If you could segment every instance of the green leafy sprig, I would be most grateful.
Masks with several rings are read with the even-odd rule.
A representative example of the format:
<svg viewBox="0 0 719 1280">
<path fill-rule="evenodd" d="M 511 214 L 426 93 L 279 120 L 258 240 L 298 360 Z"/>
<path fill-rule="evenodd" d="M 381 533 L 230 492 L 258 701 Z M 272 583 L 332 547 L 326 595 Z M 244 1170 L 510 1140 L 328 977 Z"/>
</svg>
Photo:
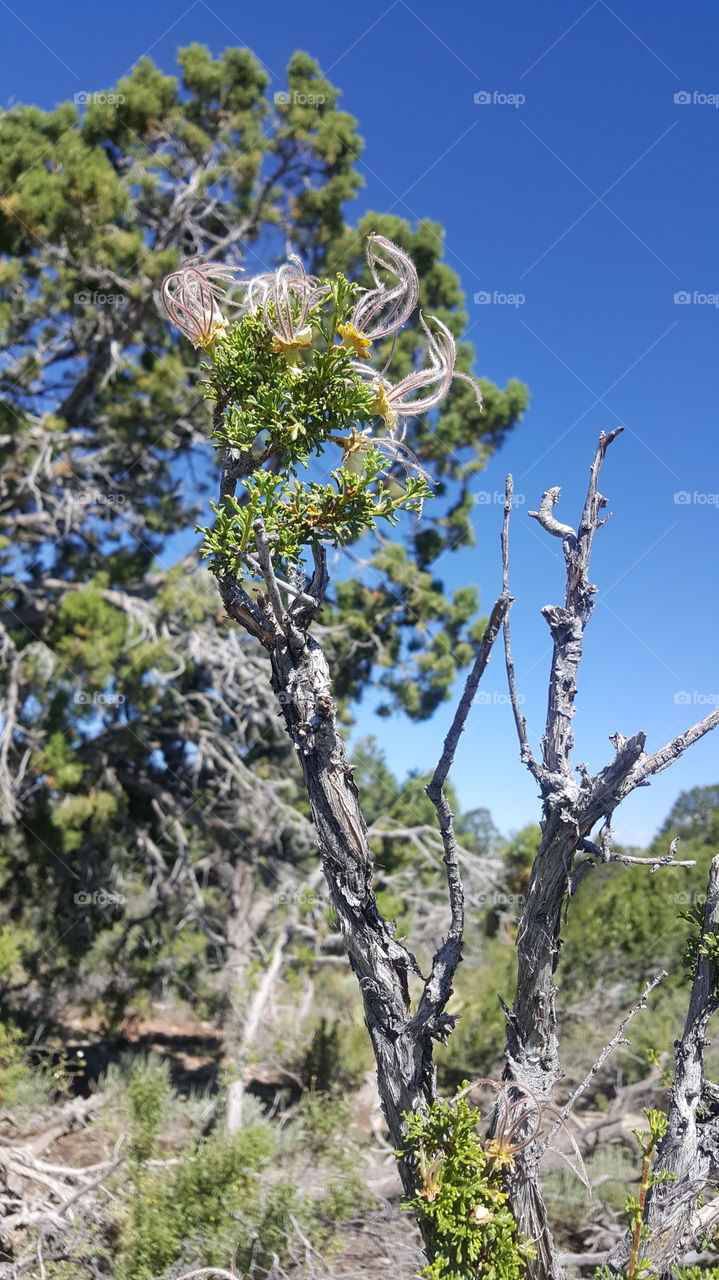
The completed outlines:
<svg viewBox="0 0 719 1280">
<path fill-rule="evenodd" d="M 460 1095 L 469 1087 L 465 1081 L 456 1099 L 435 1101 L 426 1114 L 407 1115 L 407 1137 L 402 1155 L 416 1170 L 416 1192 L 404 1202 L 424 1225 L 431 1260 L 420 1274 L 428 1280 L 465 1280 L 469 1275 L 481 1275 L 484 1280 L 517 1280 L 525 1274 L 527 1261 L 536 1255 L 533 1244 L 522 1238 L 508 1204 L 500 1166 L 492 1153 L 483 1147 L 478 1130 L 480 1112 Z"/>
<path fill-rule="evenodd" d="M 358 540 L 381 520 L 395 526 L 401 511 L 418 511 L 431 492 L 423 475 L 411 474 L 411 464 L 401 485 L 391 474 L 395 459 L 382 451 L 382 425 L 376 391 L 359 370 L 352 350 L 338 341 L 359 289 L 338 274 L 309 313 L 311 343 L 290 355 L 278 348 L 261 306 L 246 314 L 213 344 L 213 362 L 204 392 L 217 403 L 213 436 L 216 447 L 236 459 L 239 491 L 212 505 L 216 524 L 199 530 L 204 534 L 203 551 L 216 575 L 255 576 L 251 562 L 255 520 L 262 519 L 275 565 L 284 572 L 302 560 L 304 550 L 324 540 L 338 547 Z M 332 466 L 329 484 L 301 475 L 312 459 L 341 448 L 340 466 Z"/>
</svg>

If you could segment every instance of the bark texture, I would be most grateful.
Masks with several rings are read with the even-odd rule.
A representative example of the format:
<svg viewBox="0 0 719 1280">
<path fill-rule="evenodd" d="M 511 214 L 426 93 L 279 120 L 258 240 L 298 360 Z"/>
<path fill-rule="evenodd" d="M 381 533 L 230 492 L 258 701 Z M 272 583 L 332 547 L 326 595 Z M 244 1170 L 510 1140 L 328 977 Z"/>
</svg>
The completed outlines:
<svg viewBox="0 0 719 1280">
<path fill-rule="evenodd" d="M 566 569 L 565 599 L 561 605 L 548 605 L 541 609 L 552 637 L 552 657 L 548 688 L 547 713 L 539 760 L 531 749 L 517 691 L 508 618 L 504 622 L 505 655 L 510 695 L 522 759 L 538 784 L 542 800 L 541 838 L 531 876 L 517 939 L 518 982 L 513 1008 L 507 1009 L 506 1080 L 531 1091 L 540 1106 L 552 1104 L 554 1089 L 563 1076 L 557 1032 L 554 978 L 560 955 L 562 907 L 596 865 L 617 860 L 650 867 L 682 865 L 675 859 L 676 841 L 660 863 L 639 857 L 627 858 L 613 851 L 611 823 L 614 810 L 625 796 L 680 756 L 687 747 L 719 723 L 719 712 L 715 712 L 652 755 L 644 754 L 645 735 L 640 732 L 628 738 L 618 732 L 610 739 L 616 754 L 594 777 L 583 763 L 573 763 L 575 701 L 586 627 L 592 614 L 596 591 L 589 574 L 594 537 L 608 518 L 603 513 L 607 503 L 597 485 L 608 446 L 621 433 L 621 428 L 601 436 L 590 470 L 588 490 L 577 530 L 557 520 L 553 513 L 561 493 L 557 486 L 544 491 L 537 511 L 528 513 L 548 534 L 561 539 Z M 540 1160 L 547 1143 L 539 1140 L 519 1151 L 508 1179 L 512 1208 L 523 1232 L 535 1240 L 538 1254 L 530 1269 L 533 1280 L 560 1280 L 564 1272 L 553 1239 L 540 1185 Z M 502 542 L 505 594 L 509 591 L 509 522 L 512 505 L 512 477 L 508 477 Z M 705 1022 L 695 1014 L 696 1029 L 689 1056 L 701 1055 Z M 597 843 L 589 838 L 596 825 L 601 824 Z M 696 1154 L 690 1164 L 697 1173 Z"/>
</svg>

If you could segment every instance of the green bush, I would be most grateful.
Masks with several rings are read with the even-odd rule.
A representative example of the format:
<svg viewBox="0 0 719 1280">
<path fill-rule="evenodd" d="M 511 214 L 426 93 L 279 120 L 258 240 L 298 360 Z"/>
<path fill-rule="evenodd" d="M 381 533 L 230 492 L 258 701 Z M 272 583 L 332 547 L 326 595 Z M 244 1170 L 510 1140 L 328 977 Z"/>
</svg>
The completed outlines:
<svg viewBox="0 0 719 1280">
<path fill-rule="evenodd" d="M 466 1280 L 469 1275 L 481 1274 L 483 1280 L 517 1280 L 525 1274 L 527 1261 L 535 1255 L 531 1243 L 522 1239 L 508 1205 L 502 1179 L 502 1161 L 483 1147 L 478 1132 L 481 1112 L 460 1096 L 453 1101 L 441 1100 L 433 1104 L 427 1115 L 407 1115 L 407 1138 L 403 1154 L 417 1169 L 417 1191 L 405 1203 L 423 1225 L 430 1261 L 420 1274 L 428 1280 Z"/>
</svg>

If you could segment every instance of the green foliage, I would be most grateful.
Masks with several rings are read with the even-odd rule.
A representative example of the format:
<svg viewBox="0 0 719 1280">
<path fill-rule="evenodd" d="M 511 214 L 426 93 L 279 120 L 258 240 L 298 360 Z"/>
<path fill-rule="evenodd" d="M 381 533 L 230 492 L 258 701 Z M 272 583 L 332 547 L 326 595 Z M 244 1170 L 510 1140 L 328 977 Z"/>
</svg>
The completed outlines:
<svg viewBox="0 0 719 1280">
<path fill-rule="evenodd" d="M 626 1062 L 630 1078 L 636 1078 L 642 1067 L 637 1058 L 652 1047 L 669 1045 L 680 1033 L 686 1013 L 687 991 L 696 960 L 701 913 L 711 859 L 719 852 L 719 831 L 711 806 L 714 788 L 699 788 L 680 796 L 656 838 L 642 856 L 663 855 L 671 838 L 682 836 L 678 857 L 695 860 L 696 865 L 689 868 L 663 869 L 655 875 L 635 866 L 599 866 L 589 871 L 568 906 L 557 980 L 563 1006 L 571 1006 L 592 996 L 593 1006 L 602 1020 L 615 1016 L 617 993 L 621 991 L 622 1005 L 630 1005 L 660 966 L 670 974 L 653 995 L 647 1011 L 634 1021 L 631 1038 L 635 1057 Z M 571 1053 L 582 1041 L 586 1046 L 587 1022 L 585 1017 L 580 1024 L 566 1026 Z M 604 935 L 608 918 L 612 921 L 612 948 L 599 948 L 586 942 Z M 686 919 L 691 923 L 694 940 L 687 943 Z M 715 1066 L 714 1050 L 708 1049 L 708 1069 Z M 603 1032 L 597 1031 L 597 1047 Z"/>
<path fill-rule="evenodd" d="M 5 1107 L 12 1102 L 18 1089 L 26 1075 L 26 1065 L 23 1052 L 23 1038 L 21 1030 L 16 1026 L 0 1022 L 0 1102 Z"/>
<path fill-rule="evenodd" d="M 626 1272 L 619 1273 L 621 1280 L 656 1280 L 657 1274 L 649 1259 L 640 1256 L 642 1243 L 650 1238 L 650 1233 L 644 1222 L 644 1213 L 647 1194 L 651 1188 L 659 1183 L 673 1179 L 674 1175 L 669 1173 L 657 1174 L 652 1171 L 652 1161 L 657 1146 L 667 1131 L 667 1116 L 662 1112 L 645 1108 L 644 1112 L 650 1126 L 647 1131 L 633 1130 L 642 1158 L 642 1165 L 638 1198 L 631 1194 L 626 1199 L 624 1207 L 627 1214 L 632 1240 L 630 1256 Z M 608 1266 L 601 1266 L 594 1271 L 594 1280 L 616 1280 L 616 1273 L 612 1273 Z M 677 1269 L 677 1275 L 695 1270 L 703 1277 L 707 1271 L 682 1267 Z"/>
<path fill-rule="evenodd" d="M 416 1192 L 405 1203 L 428 1228 L 430 1262 L 420 1273 L 429 1280 L 468 1280 L 479 1273 L 490 1280 L 512 1280 L 525 1274 L 527 1261 L 534 1256 L 533 1246 L 520 1238 L 516 1224 L 507 1205 L 500 1172 L 492 1155 L 483 1148 L 478 1133 L 480 1112 L 461 1096 L 453 1101 L 436 1101 L 425 1115 L 407 1115 L 407 1140 L 402 1153 L 416 1171 Z"/>
<path fill-rule="evenodd" d="M 625 1206 L 632 1238 L 632 1244 L 626 1280 L 637 1280 L 637 1276 L 648 1280 L 656 1274 L 648 1259 L 640 1257 L 642 1241 L 649 1239 L 650 1233 L 644 1222 L 644 1213 L 647 1194 L 654 1185 L 674 1178 L 673 1174 L 652 1172 L 652 1162 L 656 1148 L 666 1133 L 668 1122 L 665 1113 L 655 1110 L 645 1108 L 644 1112 L 649 1126 L 648 1131 L 633 1129 L 642 1159 L 642 1167 L 638 1199 L 632 1195 L 628 1195 Z"/>
<path fill-rule="evenodd" d="M 713 932 L 703 932 L 705 901 L 701 898 L 685 911 L 680 912 L 680 917 L 693 926 L 692 932 L 687 939 L 682 957 L 682 961 L 690 979 L 694 978 L 700 958 L 708 957 L 714 962 L 713 987 L 715 998 L 719 993 L 719 935 Z"/>
<path fill-rule="evenodd" d="M 235 1255 L 240 1275 L 252 1264 L 260 1269 L 270 1267 L 273 1257 L 286 1258 L 296 1235 L 292 1222 L 293 1217 L 306 1235 L 318 1243 L 363 1201 L 357 1180 L 329 1179 L 325 1193 L 318 1199 L 302 1194 L 290 1180 L 267 1180 L 262 1175 L 278 1156 L 278 1138 L 272 1126 L 264 1118 L 250 1123 L 230 1139 L 219 1130 L 187 1147 L 172 1166 L 147 1165 L 157 1152 L 157 1143 L 170 1107 L 175 1111 L 178 1103 L 169 1085 L 166 1062 L 151 1057 L 133 1062 L 121 1084 L 130 1119 L 129 1177 L 130 1189 L 127 1206 L 117 1234 L 116 1280 L 152 1280 L 174 1264 L 221 1266 Z M 338 1126 L 346 1113 L 340 1103 L 317 1100 L 316 1106 L 308 1101 L 296 1126 L 295 1147 L 306 1156 L 324 1158 L 337 1167 L 336 1144 Z"/>
<path fill-rule="evenodd" d="M 148 1160 L 155 1154 L 158 1137 L 170 1097 L 169 1064 L 161 1058 L 149 1056 L 134 1060 L 130 1068 L 127 1084 L 127 1093 L 130 1115 L 130 1136 L 129 1158 L 137 1166 Z"/>
<path fill-rule="evenodd" d="M 338 546 L 357 541 L 381 519 L 396 525 L 400 510 L 417 510 L 431 491 L 421 476 L 408 476 L 403 487 L 391 479 L 392 461 L 361 433 L 377 419 L 376 396 L 354 369 L 349 350 L 336 342 L 339 326 L 347 321 L 357 290 L 341 274 L 329 283 L 326 295 L 310 310 L 308 327 L 314 338 L 312 345 L 295 351 L 291 359 L 274 344 L 260 312 L 243 317 L 213 348 L 214 368 L 208 387 L 222 414 L 213 434 L 219 449 L 235 448 L 247 461 L 241 502 L 230 494 L 221 507 L 211 504 L 218 519 L 213 529 L 206 529 L 203 550 L 215 575 L 247 576 L 247 552 L 254 550 L 254 522 L 261 517 L 277 565 L 287 573 L 287 562 L 301 562 L 303 549 L 324 539 Z M 328 444 L 342 449 L 342 463 L 331 471 L 331 485 L 297 478 L 297 466 L 306 469 L 312 454 L 321 455 Z M 259 465 L 266 459 L 281 459 L 280 471 L 262 472 Z M 261 453 L 251 454 L 257 440 L 261 441 Z"/>
</svg>

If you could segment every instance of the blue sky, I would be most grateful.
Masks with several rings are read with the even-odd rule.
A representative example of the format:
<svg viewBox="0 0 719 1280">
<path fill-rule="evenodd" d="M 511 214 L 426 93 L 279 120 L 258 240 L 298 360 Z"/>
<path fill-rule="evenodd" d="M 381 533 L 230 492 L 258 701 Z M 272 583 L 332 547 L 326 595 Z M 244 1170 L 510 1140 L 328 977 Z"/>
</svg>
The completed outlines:
<svg viewBox="0 0 719 1280">
<path fill-rule="evenodd" d="M 623 424 L 626 432 L 611 448 L 601 484 L 614 516 L 597 538 L 593 577 L 601 591 L 588 635 L 576 719 L 577 759 L 599 768 L 610 756 L 609 734 L 645 729 L 652 750 L 710 711 L 718 698 L 716 551 L 719 528 L 719 459 L 715 381 L 719 332 L 719 256 L 717 245 L 719 102 L 719 9 L 691 0 L 680 8 L 667 0 L 578 3 L 366 3 L 254 4 L 125 0 L 120 6 L 0 0 L 1 102 L 32 101 L 48 108 L 78 92 L 107 88 L 145 53 L 172 73 L 176 48 L 198 40 L 217 53 L 230 44 L 250 46 L 272 75 L 272 91 L 284 88 L 284 67 L 296 47 L 308 50 L 343 93 L 342 105 L 357 117 L 367 146 L 359 166 L 367 184 L 348 216 L 353 219 L 369 208 L 445 225 L 447 259 L 463 278 L 479 372 L 501 384 L 514 375 L 529 383 L 533 402 L 521 428 L 477 480 L 476 547 L 441 562 L 449 586 L 478 581 L 487 611 L 500 586 L 499 536 L 504 473 L 513 471 L 518 502 L 512 531 L 515 659 L 532 741 L 538 746 L 545 709 L 549 645 L 540 606 L 562 599 L 562 548 L 526 516 L 547 486 L 563 486 L 559 518 L 575 524 L 598 431 Z M 465 807 L 488 806 L 502 830 L 517 828 L 537 816 L 536 786 L 520 766 L 498 653 L 462 741 L 453 777 Z M 620 838 L 639 844 L 650 838 L 680 790 L 719 778 L 719 740 L 710 737 L 625 804 L 614 825 Z M 432 767 L 452 709 L 449 703 L 427 726 L 375 719 L 366 703 L 358 731 L 376 733 L 398 773 Z"/>
</svg>

